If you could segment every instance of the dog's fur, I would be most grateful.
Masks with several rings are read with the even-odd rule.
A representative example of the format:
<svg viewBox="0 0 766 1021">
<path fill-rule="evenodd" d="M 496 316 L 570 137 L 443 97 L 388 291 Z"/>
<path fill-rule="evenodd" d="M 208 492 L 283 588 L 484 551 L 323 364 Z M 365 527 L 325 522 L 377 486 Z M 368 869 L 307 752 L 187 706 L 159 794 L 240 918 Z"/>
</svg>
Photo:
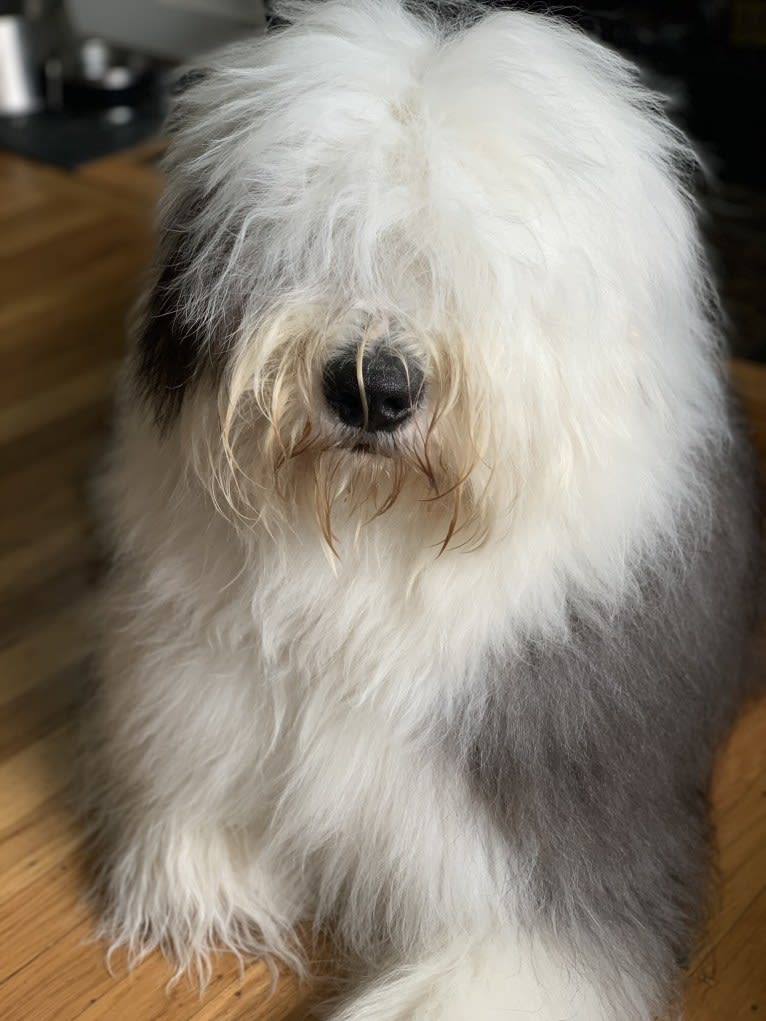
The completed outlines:
<svg viewBox="0 0 766 1021">
<path fill-rule="evenodd" d="M 116 559 L 108 585 L 100 686 L 90 726 L 92 803 L 105 860 L 106 938 L 138 955 L 156 945 L 204 978 L 215 948 L 274 955 L 302 967 L 294 926 L 310 915 L 360 961 L 364 975 L 333 1016 L 339 1021 L 472 1021 L 533 1016 L 544 1021 L 647 1021 L 670 1004 L 706 899 L 707 791 L 712 752 L 744 694 L 743 657 L 756 594 L 759 545 L 751 458 L 725 389 L 718 310 L 687 189 L 696 158 L 630 64 L 561 22 L 525 13 L 467 14 L 457 28 L 391 0 L 334 0 L 282 6 L 290 27 L 223 53 L 189 75 L 173 109 L 156 270 L 135 325 L 135 345 L 122 381 L 117 434 L 102 489 Z M 322 396 L 322 369 L 335 352 L 386 345 L 424 368 L 426 398 L 399 432 L 365 441 L 334 419 Z"/>
</svg>

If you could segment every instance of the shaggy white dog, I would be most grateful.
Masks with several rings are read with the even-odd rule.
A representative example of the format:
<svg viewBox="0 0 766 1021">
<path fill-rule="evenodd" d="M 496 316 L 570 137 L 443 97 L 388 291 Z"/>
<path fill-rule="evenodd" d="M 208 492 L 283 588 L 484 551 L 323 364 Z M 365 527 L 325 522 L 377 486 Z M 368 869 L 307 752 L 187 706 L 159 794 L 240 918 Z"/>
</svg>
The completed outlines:
<svg viewBox="0 0 766 1021">
<path fill-rule="evenodd" d="M 229 49 L 188 75 L 174 106 L 155 275 L 137 319 L 103 494 L 114 551 L 98 693 L 90 722 L 92 807 L 102 851 L 106 938 L 139 956 L 156 945 L 204 979 L 215 949 L 278 956 L 301 968 L 295 925 L 311 916 L 359 962 L 344 1000 L 332 1008 L 337 1021 L 472 1021 L 533 1017 L 543 1021 L 647 1021 L 669 1005 L 705 901 L 707 850 L 705 796 L 713 749 L 743 694 L 742 661 L 756 585 L 759 538 L 749 458 L 725 390 L 716 305 L 687 190 L 695 156 L 628 63 L 562 22 L 525 13 L 468 11 L 450 22 L 392 0 L 283 5 L 291 24 L 265 38 Z"/>
</svg>

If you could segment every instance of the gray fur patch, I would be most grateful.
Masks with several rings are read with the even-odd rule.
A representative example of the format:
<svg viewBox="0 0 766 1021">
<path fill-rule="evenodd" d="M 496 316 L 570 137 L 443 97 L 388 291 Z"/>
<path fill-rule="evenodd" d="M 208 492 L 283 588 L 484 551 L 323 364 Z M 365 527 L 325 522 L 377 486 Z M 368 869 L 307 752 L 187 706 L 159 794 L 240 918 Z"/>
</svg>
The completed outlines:
<svg viewBox="0 0 766 1021">
<path fill-rule="evenodd" d="M 691 950 L 693 938 L 704 918 L 709 870 L 709 828 L 707 796 L 714 750 L 747 693 L 744 662 L 756 604 L 761 553 L 754 463 L 742 430 L 737 425 L 730 449 L 709 456 L 703 469 L 711 500 L 712 528 L 699 511 L 684 522 L 680 547 L 667 550 L 661 563 L 645 564 L 637 594 L 612 616 L 572 617 L 570 640 L 556 644 L 530 644 L 522 658 L 495 653 L 489 658 L 489 696 L 479 716 L 462 722 L 461 731 L 473 735 L 462 751 L 472 786 L 507 839 L 514 876 L 523 877 L 529 925 L 542 926 L 603 970 L 635 975 L 646 989 L 654 989 L 661 1008 Z"/>
</svg>

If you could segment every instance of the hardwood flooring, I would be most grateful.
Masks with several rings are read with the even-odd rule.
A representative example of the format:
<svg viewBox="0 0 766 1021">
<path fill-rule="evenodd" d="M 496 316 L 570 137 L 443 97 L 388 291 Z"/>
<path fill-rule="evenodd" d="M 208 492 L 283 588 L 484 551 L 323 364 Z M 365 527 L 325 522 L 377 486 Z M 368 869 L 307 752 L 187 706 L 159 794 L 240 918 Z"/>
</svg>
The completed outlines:
<svg viewBox="0 0 766 1021">
<path fill-rule="evenodd" d="M 100 163 L 70 175 L 0 154 L 0 1019 L 8 1021 L 294 1021 L 306 1017 L 311 995 L 285 974 L 273 992 L 267 969 L 254 962 L 241 975 L 235 961 L 223 957 L 204 999 L 182 982 L 167 992 L 168 967 L 154 954 L 128 976 L 118 959 L 113 976 L 106 970 L 102 948 L 89 940 L 95 922 L 82 898 L 86 879 L 78 829 L 61 797 L 72 753 L 72 719 L 87 668 L 93 598 L 89 586 L 92 551 L 85 496 L 87 474 L 104 440 L 110 389 L 123 347 L 123 321 L 150 251 L 150 204 L 160 187 L 148 152 Z M 745 710 L 718 763 L 713 796 L 721 870 L 720 894 L 704 945 L 690 966 L 687 984 L 687 1021 L 741 1021 L 766 1016 L 766 700 Z M 740 362 L 734 369 L 766 464 L 766 369 Z M 766 664 L 766 635 L 761 639 L 757 668 Z"/>
</svg>

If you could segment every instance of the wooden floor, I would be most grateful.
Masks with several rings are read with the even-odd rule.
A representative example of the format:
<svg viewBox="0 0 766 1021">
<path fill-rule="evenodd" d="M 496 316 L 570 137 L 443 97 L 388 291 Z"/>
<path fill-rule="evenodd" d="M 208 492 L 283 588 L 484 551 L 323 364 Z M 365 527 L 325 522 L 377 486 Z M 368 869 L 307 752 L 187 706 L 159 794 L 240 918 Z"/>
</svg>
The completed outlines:
<svg viewBox="0 0 766 1021">
<path fill-rule="evenodd" d="M 159 183 L 148 150 L 134 160 L 107 160 L 71 176 L 0 154 L 0 1020 L 5 1021 L 152 1021 L 279 1021 L 306 1018 L 311 996 L 286 975 L 272 995 L 267 970 L 255 962 L 240 975 L 235 961 L 223 959 L 203 1000 L 182 982 L 167 994 L 168 967 L 155 955 L 127 976 L 117 960 L 114 976 L 105 969 L 102 948 L 88 941 L 94 922 L 82 900 L 85 879 L 78 829 L 61 797 L 72 752 L 72 718 L 86 671 L 90 639 L 89 542 L 84 487 L 88 468 L 104 437 L 110 387 L 123 346 L 122 323 L 148 254 L 150 209 Z M 766 1016 L 766 701 L 746 711 L 719 760 L 714 792 L 722 880 L 719 903 L 703 947 L 690 968 L 687 986 L 687 1021 L 741 1021 Z M 766 369 L 741 364 L 734 369 L 757 432 L 762 457 L 766 463 Z M 760 669 L 766 664 L 766 642 L 761 642 Z"/>
</svg>

